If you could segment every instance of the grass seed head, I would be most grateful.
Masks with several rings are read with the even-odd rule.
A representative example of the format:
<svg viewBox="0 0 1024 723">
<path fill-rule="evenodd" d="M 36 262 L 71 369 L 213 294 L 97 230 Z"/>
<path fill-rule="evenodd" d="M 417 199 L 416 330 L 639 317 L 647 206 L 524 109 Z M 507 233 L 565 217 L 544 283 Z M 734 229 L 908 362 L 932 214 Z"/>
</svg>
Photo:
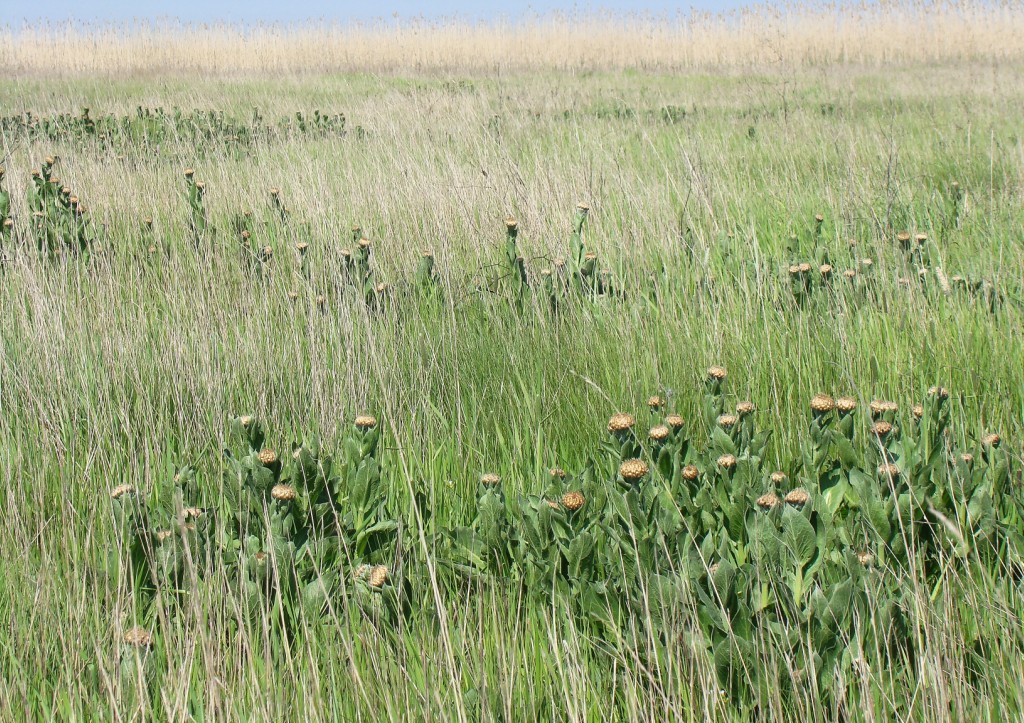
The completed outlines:
<svg viewBox="0 0 1024 723">
<path fill-rule="evenodd" d="M 919 420 L 923 418 L 924 413 L 924 409 L 923 405 L 917 404 L 912 406 L 911 411 L 914 418 Z"/>
<path fill-rule="evenodd" d="M 555 467 L 549 470 L 551 477 L 558 479 L 563 479 L 566 477 L 566 473 L 563 468 Z"/>
<path fill-rule="evenodd" d="M 949 390 L 941 386 L 931 386 L 928 391 L 928 396 L 942 400 L 948 399 L 949 395 Z"/>
</svg>

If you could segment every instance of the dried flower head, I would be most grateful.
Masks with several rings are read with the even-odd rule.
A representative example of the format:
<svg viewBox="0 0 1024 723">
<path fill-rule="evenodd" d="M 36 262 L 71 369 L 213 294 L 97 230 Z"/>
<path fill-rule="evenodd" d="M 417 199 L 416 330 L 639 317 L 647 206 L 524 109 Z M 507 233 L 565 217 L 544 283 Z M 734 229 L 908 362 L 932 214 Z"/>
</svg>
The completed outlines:
<svg viewBox="0 0 1024 723">
<path fill-rule="evenodd" d="M 615 413 L 609 420 L 607 428 L 610 433 L 624 432 L 630 430 L 635 424 L 635 420 L 632 415 L 625 413 Z"/>
<path fill-rule="evenodd" d="M 389 576 L 388 568 L 384 565 L 376 565 L 370 569 L 368 576 L 368 581 L 370 586 L 376 588 L 381 588 L 387 583 Z"/>
<path fill-rule="evenodd" d="M 245 415 L 240 417 L 239 421 L 242 426 L 247 429 L 254 423 L 255 419 L 252 415 Z"/>
<path fill-rule="evenodd" d="M 819 268 L 820 275 L 824 278 L 827 278 L 831 276 L 833 272 L 833 268 L 831 264 L 822 264 Z"/>
<path fill-rule="evenodd" d="M 205 514 L 201 508 L 195 507 L 187 507 L 182 510 L 182 515 L 183 519 L 188 520 L 193 519 L 197 519 L 201 517 Z"/>
<path fill-rule="evenodd" d="M 499 485 L 501 483 L 501 479 L 499 475 L 492 472 L 482 474 L 479 481 L 482 485 L 491 487 Z"/>
<path fill-rule="evenodd" d="M 918 245 L 923 245 L 927 241 L 928 237 L 925 233 L 919 233 L 915 235 L 915 240 Z"/>
<path fill-rule="evenodd" d="M 579 510 L 585 503 L 585 497 L 580 491 L 570 491 L 562 496 L 561 501 L 562 506 L 570 512 Z"/>
<path fill-rule="evenodd" d="M 724 367 L 715 365 L 708 368 L 707 373 L 708 378 L 713 381 L 723 381 L 727 376 L 727 371 Z"/>
<path fill-rule="evenodd" d="M 639 480 L 647 474 L 648 470 L 648 466 L 643 460 L 634 458 L 624 461 L 620 466 L 619 472 L 623 479 L 631 481 Z"/>
<path fill-rule="evenodd" d="M 787 475 L 780 471 L 774 471 L 770 476 L 771 481 L 775 484 L 779 485 L 783 483 L 787 480 Z"/>
<path fill-rule="evenodd" d="M 130 484 L 120 484 L 110 491 L 110 495 L 112 499 L 118 499 L 123 496 L 135 492 L 135 487 Z"/>
<path fill-rule="evenodd" d="M 894 413 L 898 411 L 898 405 L 894 402 L 883 400 L 873 400 L 869 406 L 872 415 L 877 416 L 886 413 Z"/>
<path fill-rule="evenodd" d="M 791 276 L 795 276 L 799 275 L 800 271 L 800 266 L 797 264 L 792 264 L 788 267 L 788 271 Z"/>
<path fill-rule="evenodd" d="M 691 482 L 697 479 L 699 475 L 699 469 L 695 465 L 689 464 L 684 467 L 681 473 L 684 480 L 691 481 Z"/>
<path fill-rule="evenodd" d="M 265 466 L 269 466 L 273 464 L 277 461 L 277 456 L 274 450 L 268 448 L 260 451 L 257 456 L 259 461 Z"/>
<path fill-rule="evenodd" d="M 893 425 L 886 421 L 878 421 L 873 424 L 870 431 L 874 435 L 881 437 L 885 437 L 893 431 Z"/>
<path fill-rule="evenodd" d="M 738 421 L 738 416 L 731 414 L 722 414 L 717 419 L 717 424 L 724 429 L 728 430 L 735 426 Z"/>
<path fill-rule="evenodd" d="M 812 399 L 810 404 L 812 411 L 818 414 L 825 414 L 832 411 L 835 408 L 836 404 L 834 400 L 831 396 L 824 394 L 816 394 Z"/>
<path fill-rule="evenodd" d="M 911 238 L 911 234 L 907 231 L 902 231 L 897 234 L 897 239 L 901 244 L 905 244 L 909 242 Z"/>
<path fill-rule="evenodd" d="M 854 411 L 857 406 L 857 402 L 855 398 L 847 396 L 836 399 L 836 408 L 843 414 L 848 414 Z"/>
<path fill-rule="evenodd" d="M 550 509 L 557 510 L 561 509 L 558 501 L 550 499 L 545 499 L 545 503 Z"/>
<path fill-rule="evenodd" d="M 941 386 L 931 386 L 928 391 L 928 396 L 936 398 L 943 400 L 948 399 L 949 395 L 949 390 Z"/>
<path fill-rule="evenodd" d="M 684 421 L 681 415 L 675 414 L 671 414 L 665 417 L 665 423 L 673 429 L 677 430 L 682 428 L 684 424 Z"/>
<path fill-rule="evenodd" d="M 365 563 L 357 566 L 353 572 L 353 579 L 358 580 L 365 579 L 369 574 L 371 569 L 372 569 L 370 565 Z"/>
<path fill-rule="evenodd" d="M 665 406 L 665 399 L 658 395 L 654 395 L 648 398 L 648 406 L 653 410 L 657 410 Z"/>
<path fill-rule="evenodd" d="M 152 634 L 148 631 L 141 627 L 132 627 L 124 633 L 123 640 L 126 645 L 136 648 L 151 648 L 153 641 Z"/>
<path fill-rule="evenodd" d="M 856 558 L 859 564 L 865 567 L 870 567 L 874 560 L 874 556 L 870 552 L 866 551 L 858 551 L 856 554 Z"/>
<path fill-rule="evenodd" d="M 718 466 L 724 469 L 729 470 L 733 469 L 736 466 L 737 460 L 735 456 L 731 454 L 724 454 L 718 457 L 717 462 Z"/>
<path fill-rule="evenodd" d="M 558 467 L 554 467 L 549 470 L 550 475 L 554 478 L 559 479 L 563 479 L 566 477 L 566 473 L 564 469 Z"/>
<path fill-rule="evenodd" d="M 796 488 L 790 491 L 785 495 L 784 502 L 792 506 L 800 507 L 807 503 L 810 497 L 807 491 L 802 488 Z"/>
<path fill-rule="evenodd" d="M 168 529 L 164 529 L 155 532 L 155 537 L 158 543 L 162 543 L 168 539 L 173 535 L 173 531 Z"/>
<path fill-rule="evenodd" d="M 752 401 L 741 401 L 736 406 L 736 413 L 741 417 L 754 413 L 756 408 Z"/>
<path fill-rule="evenodd" d="M 873 264 L 873 260 L 869 258 L 864 258 L 860 262 L 862 267 L 866 268 L 870 268 Z"/>
<path fill-rule="evenodd" d="M 304 254 L 309 248 L 309 243 L 305 242 L 299 242 L 294 246 L 300 254 Z"/>
<path fill-rule="evenodd" d="M 960 456 L 960 460 L 965 464 L 969 465 L 973 464 L 974 460 L 974 456 L 969 453 L 962 453 Z"/>
<path fill-rule="evenodd" d="M 847 269 L 842 272 L 845 279 L 852 279 L 856 277 L 857 273 L 855 269 Z"/>
<path fill-rule="evenodd" d="M 357 415 L 354 421 L 356 428 L 365 431 L 373 428 L 377 426 L 377 421 L 375 417 L 370 415 Z"/>
<path fill-rule="evenodd" d="M 189 179 L 193 177 L 195 172 L 194 169 L 190 168 L 186 168 L 184 172 L 184 176 Z"/>
<path fill-rule="evenodd" d="M 358 246 L 363 249 L 368 249 L 370 246 L 370 240 L 364 237 L 358 240 Z"/>
<path fill-rule="evenodd" d="M 917 419 L 923 418 L 924 412 L 923 406 L 919 404 L 914 404 L 911 409 L 912 415 Z"/>
<path fill-rule="evenodd" d="M 1001 436 L 995 433 L 987 435 L 982 439 L 982 443 L 985 447 L 998 448 L 1001 443 Z"/>
<path fill-rule="evenodd" d="M 763 510 L 768 511 L 778 506 L 781 502 L 778 496 L 774 493 L 770 492 L 762 495 L 757 499 L 756 504 Z"/>
<path fill-rule="evenodd" d="M 276 484 L 271 491 L 271 497 L 275 500 L 289 502 L 296 499 L 296 492 L 294 488 L 289 485 L 283 484 Z"/>
<path fill-rule="evenodd" d="M 877 467 L 877 472 L 880 477 L 894 480 L 898 478 L 900 474 L 900 469 L 896 464 L 890 463 L 885 463 Z"/>
<path fill-rule="evenodd" d="M 649 438 L 657 443 L 665 440 L 669 437 L 670 431 L 667 425 L 659 425 L 649 429 Z"/>
<path fill-rule="evenodd" d="M 807 262 L 803 262 L 798 265 L 799 273 L 809 273 L 812 269 L 812 265 Z"/>
</svg>

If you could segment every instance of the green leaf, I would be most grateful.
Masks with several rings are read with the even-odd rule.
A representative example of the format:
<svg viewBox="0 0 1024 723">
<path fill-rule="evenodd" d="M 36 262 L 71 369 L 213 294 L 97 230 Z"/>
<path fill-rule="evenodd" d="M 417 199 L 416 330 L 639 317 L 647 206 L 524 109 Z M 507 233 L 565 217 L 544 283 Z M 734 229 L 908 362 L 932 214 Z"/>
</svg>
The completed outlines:
<svg viewBox="0 0 1024 723">
<path fill-rule="evenodd" d="M 784 543 L 791 551 L 801 566 L 805 565 L 814 557 L 817 546 L 816 534 L 814 528 L 802 513 L 788 507 L 783 514 Z"/>
</svg>

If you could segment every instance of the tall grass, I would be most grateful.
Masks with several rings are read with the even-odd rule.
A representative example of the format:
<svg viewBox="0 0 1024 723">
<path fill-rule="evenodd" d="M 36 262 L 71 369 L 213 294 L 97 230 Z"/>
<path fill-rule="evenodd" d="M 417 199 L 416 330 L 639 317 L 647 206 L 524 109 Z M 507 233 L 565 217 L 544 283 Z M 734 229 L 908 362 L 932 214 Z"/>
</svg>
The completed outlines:
<svg viewBox="0 0 1024 723">
<path fill-rule="evenodd" d="M 508 31 L 449 25 L 410 41 L 406 31 L 231 30 L 18 30 L 0 44 L 6 80 L 3 113 L 133 113 L 136 105 L 218 110 L 245 120 L 255 104 L 269 120 L 318 109 L 346 113 L 348 134 L 317 139 L 291 131 L 245 148 L 220 138 L 109 148 L 94 139 L 46 139 L 11 128 L 0 138 L 22 244 L 8 247 L 0 282 L 0 466 L 8 513 L 0 532 L 0 708 L 5 718 L 207 718 L 668 720 L 762 716 L 940 720 L 1019 716 L 1022 706 L 1019 580 L 959 573 L 913 597 L 916 674 L 892 673 L 884 650 L 860 650 L 857 679 L 841 681 L 857 708 L 826 702 L 767 642 L 748 663 L 798 682 L 795 699 L 759 690 L 755 709 L 740 711 L 719 689 L 713 661 L 682 642 L 653 659 L 642 637 L 628 643 L 587 636 L 558 604 L 540 605 L 501 583 L 436 588 L 437 615 L 381 632 L 350 609 L 335 609 L 285 646 L 266 629 L 240 624 L 238 612 L 203 587 L 180 616 L 144 620 L 132 594 L 97 572 L 114 544 L 107 492 L 121 482 L 151 488 L 171 463 L 194 463 L 216 480 L 227 415 L 251 412 L 265 421 L 276 449 L 315 431 L 330 449 L 356 411 L 373 411 L 385 424 L 384 462 L 401 497 L 408 482 L 425 483 L 439 524 L 465 523 L 479 472 L 499 471 L 511 492 L 540 490 L 549 467 L 579 468 L 614 410 L 640 410 L 649 394 L 669 388 L 684 417 L 698 417 L 700 377 L 711 362 L 727 365 L 738 398 L 755 400 L 762 425 L 776 430 L 768 456 L 779 461 L 798 445 L 809 398 L 818 391 L 915 401 L 937 382 L 954 391 L 956 434 L 964 439 L 997 429 L 1019 459 L 1024 395 L 1021 372 L 1022 148 L 1015 121 L 1021 98 L 1019 11 L 943 5 L 921 26 L 923 8 L 878 9 L 910 19 L 895 27 L 807 12 L 788 21 L 757 15 L 652 25 L 653 41 L 624 43 L 600 20 L 582 30 L 551 20 Z M 576 307 L 554 318 L 539 304 L 518 313 L 477 287 L 500 256 L 505 216 L 515 215 L 530 272 L 566 252 L 572 208 L 582 199 L 592 206 L 589 242 L 628 288 L 641 288 L 653 273 L 662 294 Z M 382 316 L 350 304 L 319 312 L 314 301 L 354 223 L 367 231 L 381 277 L 394 283 L 413 273 L 423 247 L 434 251 L 446 301 Z M 103 253 L 86 262 L 46 262 L 31 252 L 25 196 L 31 172 L 49 153 L 61 156 L 56 169 L 88 204 Z M 876 261 L 881 289 L 869 304 L 842 298 L 798 307 L 788 289 L 789 233 L 806 229 L 819 211 L 838 271 L 866 256 Z M 289 240 L 277 243 L 270 279 L 257 285 L 242 269 L 229 221 L 242 208 L 272 220 L 269 188 L 278 186 L 310 251 L 312 279 L 301 275 Z M 903 229 L 928 233 L 945 273 L 984 277 L 1010 297 L 1001 310 L 899 284 L 898 277 L 917 274 L 894 240 Z M 156 696 L 139 698 L 137 681 L 122 679 L 121 634 L 137 622 L 155 631 L 161 685 Z M 193 249 L 181 173 L 197 168 L 216 235 Z M 568 79 L 555 68 L 712 69 L 731 68 L 708 75 L 604 72 Z M 152 263 L 138 228 L 147 216 L 170 255 Z M 134 73 L 182 72 L 202 66 L 217 77 L 141 82 Z M 946 190 L 954 180 L 967 192 L 963 217 L 952 220 Z M 230 78 L 269 70 L 311 74 L 289 79 Z M 778 60 L 789 69 L 756 74 L 732 72 Z M 395 79 L 317 72 L 395 70 Z M 968 629 L 988 643 L 982 655 L 967 649 Z M 755 19 L 764 43 L 737 32 Z M 413 70 L 460 71 L 444 81 Z M 881 66 L 878 70 L 830 65 L 835 60 Z M 111 82 L 75 76 L 82 73 L 125 77 Z M 919 64 L 898 76 L 887 63 Z M 494 67 L 537 74 L 491 75 Z"/>
</svg>

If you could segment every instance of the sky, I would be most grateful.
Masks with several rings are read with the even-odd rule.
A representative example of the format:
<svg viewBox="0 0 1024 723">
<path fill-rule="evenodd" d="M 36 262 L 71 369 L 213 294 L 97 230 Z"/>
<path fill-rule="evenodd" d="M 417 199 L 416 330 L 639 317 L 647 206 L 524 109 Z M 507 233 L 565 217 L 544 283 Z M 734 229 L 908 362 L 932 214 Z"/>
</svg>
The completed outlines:
<svg viewBox="0 0 1024 723">
<path fill-rule="evenodd" d="M 438 19 L 456 17 L 468 20 L 517 19 L 554 11 L 571 12 L 598 8 L 622 13 L 645 12 L 657 15 L 687 13 L 692 9 L 717 11 L 733 9 L 750 3 L 743 0 L 692 0 L 682 3 L 665 0 L 603 0 L 580 2 L 565 0 L 420 0 L 381 0 L 377 2 L 342 0 L 328 0 L 321 2 L 301 2 L 297 0 L 175 0 L 107 0 L 103 3 L 84 0 L 0 0 L 0 25 L 18 26 L 26 22 L 77 20 L 90 21 L 125 21 L 135 19 L 153 20 L 171 18 L 187 22 L 227 21 L 236 23 L 277 22 L 300 22 L 323 18 L 342 23 L 357 22 L 370 23 L 380 19 L 392 22 L 416 18 Z"/>
</svg>

